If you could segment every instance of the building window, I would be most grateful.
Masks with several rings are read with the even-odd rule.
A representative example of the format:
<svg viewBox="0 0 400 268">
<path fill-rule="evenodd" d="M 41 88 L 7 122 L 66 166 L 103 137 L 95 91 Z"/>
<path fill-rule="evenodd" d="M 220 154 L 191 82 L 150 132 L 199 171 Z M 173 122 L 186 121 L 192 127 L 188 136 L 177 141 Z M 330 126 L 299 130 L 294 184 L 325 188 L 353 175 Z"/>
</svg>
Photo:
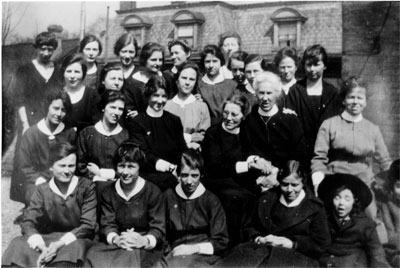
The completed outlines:
<svg viewBox="0 0 400 268">
<path fill-rule="evenodd" d="M 298 11 L 294 9 L 290 8 L 281 8 L 273 13 L 271 19 L 273 22 L 273 46 L 277 49 L 287 46 L 298 48 L 301 46 L 301 27 L 303 23 L 308 19 Z"/>
<path fill-rule="evenodd" d="M 149 28 L 153 25 L 152 21 L 149 17 L 145 16 L 130 15 L 125 18 L 121 24 L 121 26 L 125 28 L 126 31 L 134 36 L 138 43 L 139 47 L 143 47 L 143 46 L 146 42 L 146 38 L 148 34 Z"/>
<path fill-rule="evenodd" d="M 199 46 L 198 42 L 199 38 L 199 31 L 202 24 L 204 23 L 205 19 L 202 13 L 198 12 L 193 12 L 186 10 L 181 10 L 172 17 L 171 22 L 175 24 L 174 31 L 174 39 L 186 40 L 189 45 L 195 50 Z"/>
</svg>

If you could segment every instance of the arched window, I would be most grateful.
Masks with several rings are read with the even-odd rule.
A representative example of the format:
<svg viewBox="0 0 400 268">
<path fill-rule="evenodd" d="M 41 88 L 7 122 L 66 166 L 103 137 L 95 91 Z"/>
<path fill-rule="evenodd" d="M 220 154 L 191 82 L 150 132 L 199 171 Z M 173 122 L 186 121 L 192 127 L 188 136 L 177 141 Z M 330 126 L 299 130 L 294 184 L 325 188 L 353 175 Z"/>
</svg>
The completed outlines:
<svg viewBox="0 0 400 268">
<path fill-rule="evenodd" d="M 271 19 L 273 21 L 274 33 L 273 43 L 274 47 L 280 48 L 285 46 L 296 47 L 300 47 L 301 35 L 301 25 L 308 19 L 298 11 L 292 8 L 285 7 L 280 9 L 276 11 L 272 14 Z"/>
<path fill-rule="evenodd" d="M 152 21 L 149 17 L 145 16 L 130 15 L 125 18 L 121 24 L 121 26 L 125 28 L 127 32 L 131 33 L 135 38 L 137 41 L 139 46 L 141 47 L 146 43 L 146 39 L 149 28 L 153 25 Z"/>
<path fill-rule="evenodd" d="M 205 19 L 202 13 L 198 12 L 194 12 L 187 10 L 181 10 L 172 17 L 171 22 L 175 24 L 174 31 L 174 39 L 182 39 L 186 40 L 189 45 L 194 49 L 198 47 L 199 31 L 199 27 L 204 23 Z"/>
</svg>

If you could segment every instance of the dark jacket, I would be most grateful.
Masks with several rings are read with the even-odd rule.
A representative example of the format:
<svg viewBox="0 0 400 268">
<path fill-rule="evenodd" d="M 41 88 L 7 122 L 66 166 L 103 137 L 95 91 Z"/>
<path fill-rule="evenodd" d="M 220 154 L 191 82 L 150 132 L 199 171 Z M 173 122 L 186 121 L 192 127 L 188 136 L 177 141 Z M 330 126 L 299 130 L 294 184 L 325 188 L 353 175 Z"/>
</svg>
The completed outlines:
<svg viewBox="0 0 400 268">
<path fill-rule="evenodd" d="M 286 108 L 290 109 L 296 112 L 303 129 L 306 141 L 308 156 L 311 160 L 313 153 L 314 145 L 319 128 L 324 120 L 341 113 L 342 108 L 339 90 L 327 82 L 323 81 L 323 86 L 320 105 L 317 112 L 314 108 L 311 101 L 307 93 L 306 84 L 306 80 L 301 80 L 292 86 L 286 98 Z"/>
<path fill-rule="evenodd" d="M 249 238 L 254 239 L 258 236 L 264 236 L 271 234 L 279 236 L 283 236 L 293 241 L 295 245 L 295 250 L 309 257 L 316 259 L 320 257 L 330 243 L 330 235 L 328 230 L 326 216 L 322 201 L 317 198 L 306 191 L 306 196 L 296 208 L 296 212 L 293 217 L 287 217 L 284 222 L 273 222 L 273 212 L 279 202 L 280 190 L 278 187 L 266 192 L 259 200 L 257 208 L 253 218 L 252 223 L 248 224 L 247 233 Z"/>
<path fill-rule="evenodd" d="M 251 113 L 243 123 L 240 134 L 243 144 L 242 148 L 246 157 L 250 155 L 257 155 L 271 161 L 273 165 L 279 167 L 289 160 L 296 160 L 301 161 L 306 158 L 306 150 L 304 134 L 299 121 L 295 115 L 283 113 L 281 110 L 276 114 L 271 117 L 267 124 L 265 124 L 258 112 L 258 105 L 255 105 L 252 109 Z"/>
<path fill-rule="evenodd" d="M 332 239 L 332 243 L 328 248 L 326 253 L 321 259 L 321 265 L 325 266 L 344 267 L 389 267 L 385 259 L 385 254 L 376 231 L 376 224 L 363 213 L 354 216 L 347 222 L 344 225 L 339 223 L 338 219 L 332 215 L 328 215 L 328 223 L 329 229 Z"/>
</svg>

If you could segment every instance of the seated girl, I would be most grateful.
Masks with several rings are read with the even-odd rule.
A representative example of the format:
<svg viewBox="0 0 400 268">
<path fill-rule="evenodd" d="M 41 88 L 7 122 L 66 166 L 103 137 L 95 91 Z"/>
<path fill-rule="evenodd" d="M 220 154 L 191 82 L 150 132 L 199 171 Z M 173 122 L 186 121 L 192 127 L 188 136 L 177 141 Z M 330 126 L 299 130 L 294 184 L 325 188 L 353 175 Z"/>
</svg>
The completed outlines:
<svg viewBox="0 0 400 268">
<path fill-rule="evenodd" d="M 323 180 L 318 189 L 318 194 L 324 202 L 328 213 L 328 224 L 330 233 L 333 241 L 321 259 L 320 264 L 325 267 L 389 267 L 386 262 L 384 251 L 378 237 L 375 222 L 366 216 L 364 210 L 372 202 L 372 195 L 368 186 L 361 179 L 349 174 L 336 174 L 328 176 Z"/>
<path fill-rule="evenodd" d="M 108 185 L 101 194 L 100 201 L 101 212 L 100 227 L 101 232 L 100 239 L 105 243 L 99 243 L 91 248 L 87 255 L 87 265 L 93 267 L 151 267 L 162 258 L 163 254 L 162 249 L 162 244 L 165 234 L 165 210 L 160 190 L 153 184 L 145 180 L 139 176 L 139 172 L 144 162 L 145 158 L 144 154 L 134 142 L 126 141 L 120 145 L 115 154 L 116 173 L 117 181 Z"/>
<path fill-rule="evenodd" d="M 170 246 L 170 250 L 167 256 L 167 262 L 169 267 L 207 267 L 219 260 L 220 256 L 226 248 L 228 243 L 228 239 L 225 214 L 220 202 L 216 196 L 206 189 L 200 181 L 202 176 L 203 168 L 203 160 L 198 152 L 190 148 L 182 154 L 181 160 L 178 165 L 179 184 L 173 189 L 168 189 L 165 193 L 167 237 Z"/>
<path fill-rule="evenodd" d="M 72 108 L 70 98 L 67 93 L 56 88 L 48 92 L 45 102 L 47 109 L 47 115 L 35 125 L 29 128 L 24 134 L 21 140 L 20 147 L 16 152 L 12 185 L 12 191 L 17 194 L 20 200 L 28 206 L 32 195 L 37 185 L 46 182 L 50 179 L 52 174 L 48 170 L 50 166 L 48 163 L 50 146 L 58 142 L 65 141 L 74 144 L 76 137 L 76 130 L 66 127 L 63 122 L 66 117 L 70 114 Z"/>
<path fill-rule="evenodd" d="M 53 178 L 48 182 L 39 185 L 32 196 L 30 204 L 24 214 L 21 226 L 23 236 L 15 238 L 4 253 L 2 260 L 2 266 L 39 267 L 47 266 L 56 267 L 80 267 L 84 263 L 86 250 L 92 243 L 95 231 L 97 202 L 94 184 L 86 178 L 74 176 L 77 157 L 75 147 L 66 142 L 61 142 L 53 145 L 50 149 L 49 163 Z"/>
<path fill-rule="evenodd" d="M 120 144 L 129 138 L 128 131 L 124 129 L 120 126 L 119 122 L 123 114 L 125 103 L 125 99 L 123 95 L 120 91 L 112 90 L 106 90 L 102 95 L 97 107 L 102 113 L 102 119 L 93 126 L 89 126 L 80 132 L 78 140 L 78 171 L 83 175 L 91 179 L 96 182 L 97 193 L 99 197 L 101 191 L 109 181 L 113 181 L 115 176 L 114 165 L 114 153 Z"/>
<path fill-rule="evenodd" d="M 330 237 L 326 221 L 326 216 L 322 202 L 311 193 L 305 186 L 305 178 L 304 173 L 301 169 L 299 162 L 291 160 L 286 163 L 278 175 L 279 186 L 271 189 L 260 197 L 253 219 L 248 224 L 247 235 L 251 241 L 244 243 L 238 245 L 222 262 L 216 265 L 223 267 L 313 267 L 318 265 L 318 260 L 330 242 Z"/>
</svg>

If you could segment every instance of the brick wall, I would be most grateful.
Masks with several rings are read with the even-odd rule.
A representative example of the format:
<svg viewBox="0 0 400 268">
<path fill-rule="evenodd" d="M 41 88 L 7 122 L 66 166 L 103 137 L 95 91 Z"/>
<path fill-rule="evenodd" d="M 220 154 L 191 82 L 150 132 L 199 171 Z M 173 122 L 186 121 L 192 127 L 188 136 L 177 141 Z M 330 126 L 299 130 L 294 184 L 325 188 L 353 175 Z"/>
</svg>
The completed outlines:
<svg viewBox="0 0 400 268">
<path fill-rule="evenodd" d="M 365 117 L 369 119 L 380 127 L 382 133 L 388 148 L 393 158 L 399 158 L 400 146 L 399 138 L 400 128 L 400 106 L 399 95 L 400 97 L 399 82 L 400 73 L 399 66 L 399 33 L 400 29 L 399 24 L 399 2 L 392 2 L 389 14 L 379 42 L 380 46 L 380 52 L 376 51 L 369 59 L 360 75 L 367 83 L 368 104 L 365 111 Z M 388 6 L 390 2 L 343 2 L 343 60 L 342 77 L 346 78 L 352 75 L 358 75 L 373 47 L 373 40 L 378 34 L 381 29 Z"/>
</svg>

